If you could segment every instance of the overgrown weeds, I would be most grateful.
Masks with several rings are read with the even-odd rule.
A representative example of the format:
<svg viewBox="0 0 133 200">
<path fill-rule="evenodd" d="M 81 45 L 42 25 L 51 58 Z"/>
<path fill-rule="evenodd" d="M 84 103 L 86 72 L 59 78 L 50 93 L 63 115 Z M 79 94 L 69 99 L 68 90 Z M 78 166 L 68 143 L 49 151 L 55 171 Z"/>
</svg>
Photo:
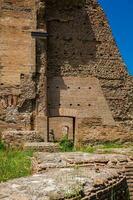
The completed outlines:
<svg viewBox="0 0 133 200">
<path fill-rule="evenodd" d="M 12 179 L 27 176 L 31 174 L 32 173 L 31 164 L 31 158 L 33 153 L 32 151 L 28 151 L 13 149 L 6 149 L 3 142 L 1 140 L 0 145 L 0 182 L 4 182 L 10 179 Z"/>
<path fill-rule="evenodd" d="M 100 148 L 105 149 L 120 148 L 123 148 L 125 146 L 123 144 L 111 142 L 106 142 L 108 143 L 105 143 L 101 145 L 100 144 Z"/>
</svg>

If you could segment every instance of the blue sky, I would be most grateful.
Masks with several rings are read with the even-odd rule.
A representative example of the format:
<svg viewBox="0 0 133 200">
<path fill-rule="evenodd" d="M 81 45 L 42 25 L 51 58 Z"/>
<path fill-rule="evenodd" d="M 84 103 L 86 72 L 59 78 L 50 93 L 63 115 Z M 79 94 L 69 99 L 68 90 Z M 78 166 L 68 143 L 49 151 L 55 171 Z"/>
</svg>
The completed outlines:
<svg viewBox="0 0 133 200">
<path fill-rule="evenodd" d="M 128 68 L 129 73 L 132 75 L 133 75 L 133 0 L 99 0 L 99 2 L 102 6 L 108 18 L 110 25 L 112 29 L 113 34 L 118 46 L 122 56 Z"/>
</svg>

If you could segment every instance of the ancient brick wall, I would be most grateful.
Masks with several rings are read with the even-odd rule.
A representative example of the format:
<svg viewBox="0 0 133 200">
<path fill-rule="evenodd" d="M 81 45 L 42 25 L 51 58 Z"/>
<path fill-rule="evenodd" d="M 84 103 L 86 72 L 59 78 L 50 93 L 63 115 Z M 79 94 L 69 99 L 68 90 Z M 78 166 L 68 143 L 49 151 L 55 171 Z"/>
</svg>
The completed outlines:
<svg viewBox="0 0 133 200">
<path fill-rule="evenodd" d="M 1 129 L 7 126 L 6 121 L 9 128 L 14 128 L 21 129 L 23 126 L 26 130 L 30 128 L 31 115 L 27 113 L 31 112 L 33 104 L 32 99 L 36 98 L 35 97 L 35 89 L 34 84 L 32 80 L 32 75 L 31 73 L 35 65 L 35 58 L 34 51 L 35 49 L 34 44 L 34 40 L 31 36 L 31 31 L 35 29 L 36 23 L 34 11 L 35 9 L 35 5 L 34 1 L 16 1 L 8 0 L 10 1 L 2 0 L 0 3 L 0 47 L 1 45 L 0 52 L 0 125 Z"/>
<path fill-rule="evenodd" d="M 35 1 L 27 0 L 22 1 L 8 0 L 0 0 L 0 47 L 1 45 L 0 54 L 0 129 L 8 128 L 18 130 L 24 130 L 31 131 L 36 130 L 46 142 L 48 128 L 47 117 L 53 116 L 52 112 L 55 112 L 55 109 L 51 109 L 49 105 L 54 102 L 54 95 L 57 94 L 56 89 L 49 90 L 49 84 L 51 80 L 58 77 L 64 81 L 67 77 L 71 82 L 75 89 L 68 88 L 59 94 L 58 107 L 56 115 L 74 117 L 78 118 L 76 128 L 82 129 L 81 134 L 84 129 L 84 117 L 87 122 L 86 124 L 92 120 L 91 126 L 95 126 L 95 120 L 98 125 L 107 124 L 112 125 L 114 121 L 123 126 L 127 125 L 127 129 L 131 130 L 133 123 L 133 78 L 128 76 L 127 70 L 114 40 L 104 12 L 95 0 L 86 0 L 64 1 L 53 0 L 43 1 L 39 0 Z M 82 78 L 87 78 L 92 75 L 92 80 L 86 84 L 90 84 L 92 89 L 89 93 L 84 86 L 80 94 L 78 87 L 82 88 Z M 43 37 L 31 37 L 35 35 L 43 34 L 48 31 L 48 39 Z M 99 79 L 100 85 L 93 81 L 93 77 Z M 100 91 L 95 90 L 96 84 Z"/>
<path fill-rule="evenodd" d="M 128 76 L 127 78 L 123 80 L 119 79 L 113 80 L 103 80 L 105 79 L 100 80 L 103 91 L 107 100 L 109 106 L 112 112 L 112 114 L 117 123 L 127 127 L 127 129 L 133 129 L 133 78 L 132 76 Z"/>
<path fill-rule="evenodd" d="M 0 74 L 1 76 L 0 83 L 7 86 L 8 85 L 12 86 L 15 85 L 20 85 L 20 77 L 21 73 L 24 74 L 29 74 L 31 71 L 32 66 L 35 64 L 34 61 L 33 57 L 34 57 L 32 45 L 33 40 L 31 36 L 31 30 L 35 29 L 35 25 L 34 5 L 34 1 L 9 1 L 2 0 L 1 2 L 1 6 L 0 27 L 1 28 L 0 35 L 0 46 L 2 47 L 0 51 Z"/>
<path fill-rule="evenodd" d="M 47 27 L 49 35 L 48 40 L 48 75 L 58 75 L 67 76 L 71 75 L 76 76 L 87 76 L 91 74 L 95 75 L 99 78 L 114 79 L 118 79 L 127 75 L 126 69 L 115 43 L 113 38 L 108 24 L 104 14 L 101 8 L 98 4 L 88 0 L 83 5 L 79 6 L 74 5 L 66 6 L 65 3 L 57 3 L 58 1 L 54 4 L 48 3 L 46 15 L 47 17 Z"/>
<path fill-rule="evenodd" d="M 84 185 L 84 189 L 79 199 L 86 199 L 93 200 L 91 199 L 100 200 L 105 200 L 105 199 L 109 200 L 114 199 L 112 200 L 121 199 L 129 199 L 129 192 L 131 191 L 130 195 L 130 199 L 132 200 L 132 178 L 132 171 L 133 167 L 132 158 L 125 155 L 113 154 L 91 154 L 78 152 L 62 153 L 56 153 L 50 154 L 42 152 L 40 153 L 36 153 L 33 162 L 33 171 L 34 173 L 38 172 L 38 173 L 42 174 L 46 172 L 46 168 L 48 170 L 56 169 L 61 170 L 59 169 L 63 167 L 64 171 L 66 166 L 69 172 L 72 168 L 76 166 L 77 167 L 77 172 L 77 173 L 72 172 L 76 178 L 80 176 L 82 173 L 86 179 L 88 171 L 91 175 L 96 173 L 98 175 L 96 179 L 95 180 L 93 176 L 93 181 L 90 177 L 89 179 L 92 183 L 94 180 L 94 184 L 90 189 L 89 187 L 90 185 L 88 180 L 86 185 L 85 183 Z M 105 173 L 107 172 L 109 176 L 109 171 L 111 172 L 113 176 L 106 181 L 105 177 Z M 100 177 L 100 174 L 101 170 L 105 170 L 104 174 Z M 81 172 L 78 172 L 79 169 L 80 170 L 81 168 Z M 113 169 L 115 173 L 114 175 L 112 169 Z M 117 173 L 119 173 L 119 177 L 118 178 Z M 65 176 L 62 177 L 64 177 L 63 181 L 65 180 Z M 94 172 L 90 171 L 92 170 L 96 171 Z M 51 162 L 48 161 L 50 160 Z M 57 178 L 57 173 L 56 176 Z"/>
<path fill-rule="evenodd" d="M 81 1 L 81 4 L 61 2 L 51 0 L 47 2 L 47 7 L 46 14 L 48 34 L 49 34 L 48 39 L 48 77 L 55 76 L 72 76 L 85 77 L 89 75 L 95 76 L 99 79 L 106 98 L 113 116 L 118 123 L 122 123 L 126 124 L 132 128 L 132 121 L 133 103 L 131 95 L 133 91 L 132 86 L 132 77 L 128 76 L 127 70 L 116 44 L 107 20 L 105 15 L 103 11 L 96 1 L 92 0 L 85 1 Z"/>
<path fill-rule="evenodd" d="M 1 11 L 0 20 L 0 47 L 1 45 L 0 54 L 0 119 L 0 130 L 7 128 L 7 124 L 9 129 L 26 130 L 35 130 L 37 122 L 36 115 L 42 112 L 40 111 L 46 107 L 46 95 L 45 82 L 46 78 L 44 77 L 46 65 L 46 44 L 45 40 L 40 39 L 36 39 L 32 37 L 32 32 L 35 32 L 37 30 L 42 31 L 46 31 L 46 28 L 42 14 L 45 9 L 45 2 L 36 1 L 38 2 L 23 0 L 25 1 L 2 0 L 0 3 L 0 13 Z M 44 111 L 43 114 L 44 117 Z"/>
<path fill-rule="evenodd" d="M 70 76 L 68 77 L 51 77 L 48 81 L 48 105 L 49 115 L 52 116 L 70 116 L 80 118 L 82 119 L 87 118 L 97 118 L 101 119 L 101 125 L 115 125 L 113 118 L 106 101 L 105 99 L 98 80 L 97 78 L 89 76 L 85 78 L 86 77 L 80 78 L 82 77 L 74 77 Z"/>
</svg>

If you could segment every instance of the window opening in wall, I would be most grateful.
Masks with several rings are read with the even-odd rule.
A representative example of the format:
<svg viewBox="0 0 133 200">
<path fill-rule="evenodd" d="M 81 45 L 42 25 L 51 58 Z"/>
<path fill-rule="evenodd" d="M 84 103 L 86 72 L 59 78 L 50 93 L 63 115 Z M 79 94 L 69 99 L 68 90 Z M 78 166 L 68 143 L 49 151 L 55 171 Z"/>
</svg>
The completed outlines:
<svg viewBox="0 0 133 200">
<path fill-rule="evenodd" d="M 72 104 L 69 105 L 72 106 Z"/>
<path fill-rule="evenodd" d="M 80 87 L 77 88 L 80 89 Z"/>
<path fill-rule="evenodd" d="M 80 106 L 80 104 L 77 104 L 77 106 Z"/>
<path fill-rule="evenodd" d="M 91 89 L 91 87 L 88 88 Z"/>
<path fill-rule="evenodd" d="M 88 106 L 91 106 L 91 104 L 88 104 Z"/>
</svg>

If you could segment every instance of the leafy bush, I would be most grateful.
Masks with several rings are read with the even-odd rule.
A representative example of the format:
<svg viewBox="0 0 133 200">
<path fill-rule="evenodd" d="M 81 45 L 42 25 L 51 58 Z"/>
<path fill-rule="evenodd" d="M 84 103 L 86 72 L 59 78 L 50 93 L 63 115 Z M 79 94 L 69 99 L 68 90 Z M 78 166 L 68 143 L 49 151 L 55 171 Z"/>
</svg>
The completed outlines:
<svg viewBox="0 0 133 200">
<path fill-rule="evenodd" d="M 67 136 L 64 136 L 61 140 L 59 144 L 60 148 L 60 150 L 64 152 L 68 152 L 73 151 L 73 149 L 74 145 L 72 141 L 67 138 Z"/>
</svg>

